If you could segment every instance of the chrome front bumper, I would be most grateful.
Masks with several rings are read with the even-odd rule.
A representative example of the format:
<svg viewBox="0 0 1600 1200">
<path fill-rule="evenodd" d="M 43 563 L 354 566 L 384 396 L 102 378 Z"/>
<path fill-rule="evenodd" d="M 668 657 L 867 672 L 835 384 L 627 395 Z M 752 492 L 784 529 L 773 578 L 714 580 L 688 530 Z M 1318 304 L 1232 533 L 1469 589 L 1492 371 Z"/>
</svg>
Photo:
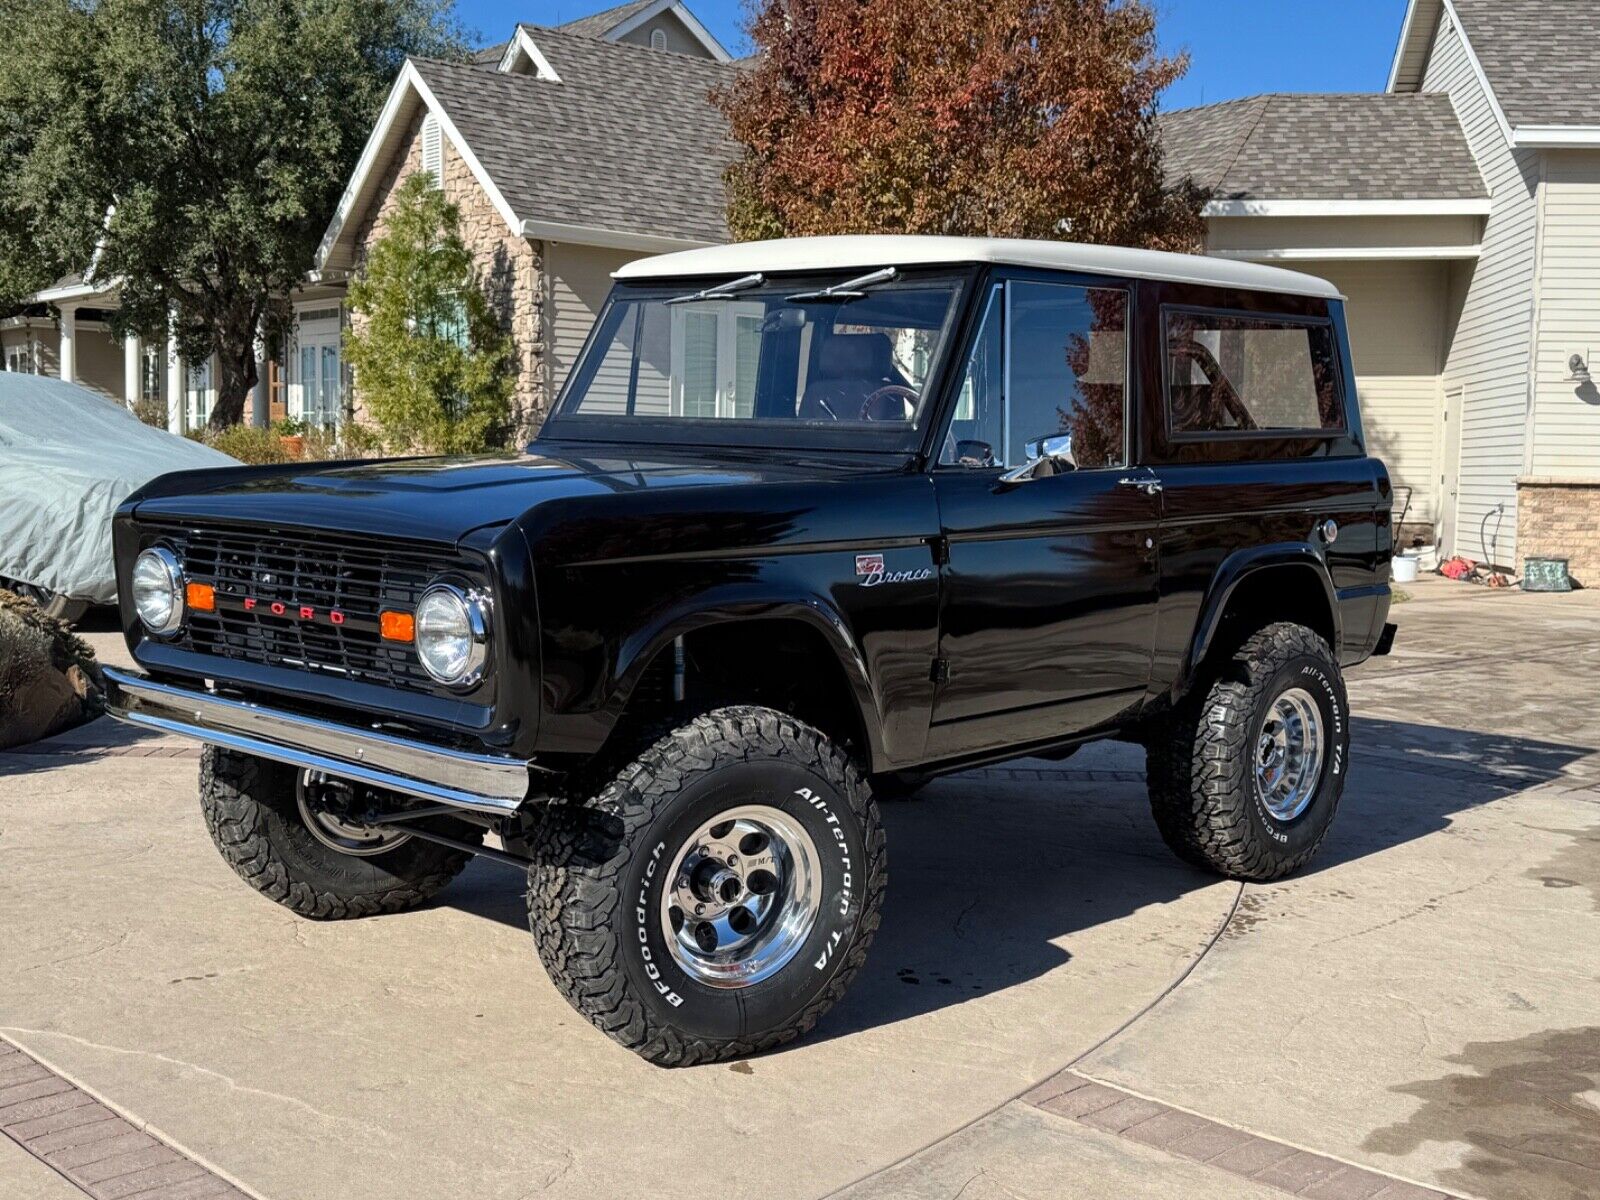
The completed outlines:
<svg viewBox="0 0 1600 1200">
<path fill-rule="evenodd" d="M 185 737 L 444 804 L 493 813 L 512 813 L 526 799 L 529 789 L 529 764 L 525 760 L 467 753 L 217 696 L 199 687 L 178 687 L 154 682 L 144 677 L 106 668 L 107 704 L 111 716 L 133 725 Z"/>
</svg>

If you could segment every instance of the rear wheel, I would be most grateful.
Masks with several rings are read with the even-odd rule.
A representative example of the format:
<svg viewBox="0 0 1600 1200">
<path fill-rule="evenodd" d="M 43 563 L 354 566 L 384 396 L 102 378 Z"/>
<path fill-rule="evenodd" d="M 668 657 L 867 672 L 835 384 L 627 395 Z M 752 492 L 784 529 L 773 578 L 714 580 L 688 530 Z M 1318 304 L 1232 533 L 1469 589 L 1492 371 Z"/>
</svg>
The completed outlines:
<svg viewBox="0 0 1600 1200">
<path fill-rule="evenodd" d="M 1147 743 L 1147 773 L 1153 812 L 1164 840 L 1186 862 L 1239 880 L 1268 881 L 1296 872 L 1314 856 L 1331 826 L 1343 789 L 1349 749 L 1348 707 L 1341 671 L 1327 643 L 1310 628 L 1279 622 L 1252 634 L 1205 687 L 1176 710 Z"/>
<path fill-rule="evenodd" d="M 884 839 L 870 793 L 847 758 L 819 731 L 774 710 L 741 707 L 716 710 L 660 738 L 593 795 L 552 807 L 533 840 L 528 896 L 530 927 L 550 977 L 579 1013 L 617 1041 L 658 1065 L 679 1066 L 751 1054 L 789 1041 L 809 1030 L 843 993 L 863 962 L 878 923 L 885 882 Z"/>
<path fill-rule="evenodd" d="M 300 915 L 317 919 L 340 919 L 404 911 L 421 905 L 442 890 L 471 861 L 469 853 L 413 837 L 402 829 L 365 825 L 359 817 L 375 804 L 387 811 L 400 806 L 395 798 L 256 757 L 207 746 L 201 759 L 201 803 L 207 826 L 223 858 L 251 887 Z M 437 830 L 459 840 L 476 841 L 482 832 L 463 822 Z"/>
</svg>

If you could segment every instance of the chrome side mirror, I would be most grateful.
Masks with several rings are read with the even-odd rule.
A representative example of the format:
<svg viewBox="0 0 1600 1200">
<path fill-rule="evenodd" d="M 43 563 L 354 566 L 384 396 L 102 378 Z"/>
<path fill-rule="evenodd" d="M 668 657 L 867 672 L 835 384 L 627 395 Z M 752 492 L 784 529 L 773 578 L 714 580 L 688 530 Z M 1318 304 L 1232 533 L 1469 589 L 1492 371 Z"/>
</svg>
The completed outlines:
<svg viewBox="0 0 1600 1200">
<path fill-rule="evenodd" d="M 1016 483 L 1049 477 L 1078 469 L 1078 464 L 1073 451 L 1073 440 L 1070 432 L 1041 438 L 1027 444 L 1028 461 L 1002 475 L 1001 482 Z"/>
</svg>

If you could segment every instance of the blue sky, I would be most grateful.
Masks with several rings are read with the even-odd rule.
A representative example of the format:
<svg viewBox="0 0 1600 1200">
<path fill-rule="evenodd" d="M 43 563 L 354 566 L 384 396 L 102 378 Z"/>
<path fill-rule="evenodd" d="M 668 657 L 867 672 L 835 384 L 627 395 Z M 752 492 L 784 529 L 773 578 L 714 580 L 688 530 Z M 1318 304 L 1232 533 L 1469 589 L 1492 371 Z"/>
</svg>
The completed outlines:
<svg viewBox="0 0 1600 1200">
<path fill-rule="evenodd" d="M 1188 49 L 1193 57 L 1189 75 L 1164 96 L 1163 108 L 1174 109 L 1268 91 L 1337 91 L 1380 90 L 1384 85 L 1406 6 L 1406 0 L 1155 0 L 1161 20 L 1161 40 L 1166 50 Z M 607 0 L 458 0 L 457 13 L 468 27 L 479 31 L 485 43 L 503 40 L 515 23 L 556 24 L 608 7 Z M 743 0 L 685 0 L 689 7 L 736 54 L 746 49 L 742 31 Z"/>
</svg>

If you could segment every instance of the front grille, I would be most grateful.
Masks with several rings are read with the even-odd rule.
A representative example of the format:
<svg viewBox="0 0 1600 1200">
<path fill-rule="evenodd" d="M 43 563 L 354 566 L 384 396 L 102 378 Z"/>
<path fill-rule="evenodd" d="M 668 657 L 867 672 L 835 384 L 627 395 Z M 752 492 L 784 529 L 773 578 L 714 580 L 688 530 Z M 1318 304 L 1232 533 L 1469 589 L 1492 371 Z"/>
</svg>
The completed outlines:
<svg viewBox="0 0 1600 1200">
<path fill-rule="evenodd" d="M 217 609 L 210 613 L 191 611 L 175 644 L 181 648 L 217 657 L 334 674 L 380 685 L 438 693 L 444 690 L 423 670 L 410 645 L 382 640 L 378 631 L 381 610 L 412 612 L 429 582 L 447 573 L 481 583 L 480 572 L 447 548 L 393 541 L 270 530 L 227 530 L 172 526 L 152 529 L 155 539 L 170 544 L 181 558 L 188 581 L 213 585 Z"/>
</svg>

